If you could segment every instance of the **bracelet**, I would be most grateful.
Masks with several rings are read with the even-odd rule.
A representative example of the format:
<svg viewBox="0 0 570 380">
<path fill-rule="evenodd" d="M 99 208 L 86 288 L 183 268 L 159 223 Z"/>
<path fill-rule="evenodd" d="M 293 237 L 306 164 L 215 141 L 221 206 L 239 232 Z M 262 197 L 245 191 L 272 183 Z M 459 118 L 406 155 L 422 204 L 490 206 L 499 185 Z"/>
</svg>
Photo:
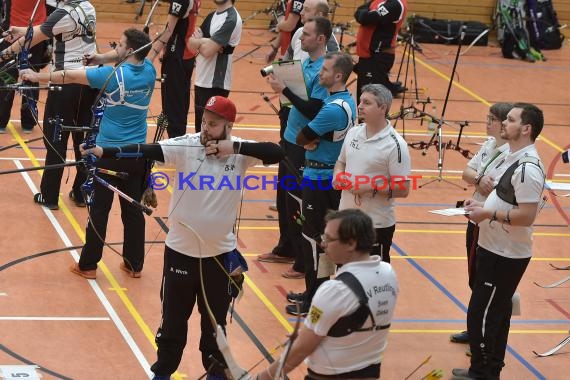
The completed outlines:
<svg viewBox="0 0 570 380">
<path fill-rule="evenodd" d="M 480 182 L 484 175 L 482 172 L 481 174 L 479 174 L 475 177 L 474 182 L 473 184 L 475 185 L 479 185 Z"/>
<path fill-rule="evenodd" d="M 509 225 L 511 225 L 510 212 L 510 210 L 507 210 L 506 216 L 505 216 L 503 224 L 504 223 L 505 223 Z"/>
<path fill-rule="evenodd" d="M 63 70 L 61 71 L 62 79 L 62 84 L 65 84 L 65 70 Z"/>
</svg>

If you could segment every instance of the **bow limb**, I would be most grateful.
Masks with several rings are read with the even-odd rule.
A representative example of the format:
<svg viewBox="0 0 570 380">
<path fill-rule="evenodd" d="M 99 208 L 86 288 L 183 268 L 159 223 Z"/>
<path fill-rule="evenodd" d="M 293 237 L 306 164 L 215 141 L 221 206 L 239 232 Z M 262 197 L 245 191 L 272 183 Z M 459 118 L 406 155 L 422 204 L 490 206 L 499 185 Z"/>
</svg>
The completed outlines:
<svg viewBox="0 0 570 380">
<path fill-rule="evenodd" d="M 143 32 L 149 35 L 149 30 L 152 18 L 153 15 L 156 9 L 156 8 L 161 0 L 155 0 L 152 5 L 150 10 L 147 16 L 145 23 L 143 27 Z M 139 17 L 142 16 L 142 8 L 141 6 L 141 11 L 134 20 L 138 20 Z M 144 7 L 144 1 L 142 6 Z"/>
<path fill-rule="evenodd" d="M 200 281 L 202 295 L 209 318 L 215 332 L 215 337 L 218 348 L 224 358 L 226 363 L 225 374 L 229 380 L 249 380 L 251 377 L 246 370 L 241 367 L 235 360 L 231 351 L 225 334 L 222 327 L 217 322 L 209 304 L 205 290 L 201 250 L 201 245 L 206 245 L 204 241 L 194 228 L 186 223 L 179 221 L 180 224 L 191 231 L 199 241 L 199 249 L 200 255 L 199 259 Z"/>
</svg>

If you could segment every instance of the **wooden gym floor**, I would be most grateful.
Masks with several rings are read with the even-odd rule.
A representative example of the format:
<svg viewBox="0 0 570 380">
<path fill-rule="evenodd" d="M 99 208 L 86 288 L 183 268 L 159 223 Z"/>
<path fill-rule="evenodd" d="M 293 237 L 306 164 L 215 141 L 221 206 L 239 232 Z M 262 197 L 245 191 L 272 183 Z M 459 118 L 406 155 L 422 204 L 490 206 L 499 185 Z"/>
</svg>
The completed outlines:
<svg viewBox="0 0 570 380">
<path fill-rule="evenodd" d="M 159 206 L 146 223 L 147 255 L 142 278 L 134 280 L 118 269 L 121 258 L 106 248 L 95 282 L 82 279 L 67 270 L 78 257 L 78 248 L 83 244 L 87 211 L 74 206 L 67 197 L 75 170 L 65 171 L 58 211 L 51 211 L 33 204 L 32 197 L 39 187 L 41 171 L 1 176 L 0 208 L 2 212 L 0 232 L 0 367 L 4 374 L 23 373 L 45 379 L 147 379 L 155 357 L 154 335 L 160 319 L 160 287 L 165 220 L 170 193 L 158 191 Z M 468 198 L 473 189 L 464 190 L 460 178 L 467 161 L 458 151 L 445 150 L 442 173 L 444 180 L 413 190 L 408 198 L 397 201 L 397 226 L 392 254 L 401 289 L 382 370 L 382 379 L 405 379 L 419 364 L 426 363 L 409 378 L 420 379 L 433 370 L 438 370 L 447 379 L 453 367 L 468 367 L 465 345 L 449 343 L 450 334 L 464 329 L 469 296 L 464 245 L 465 218 L 432 215 L 429 210 L 453 207 L 457 200 Z M 469 121 L 460 142 L 461 148 L 475 153 L 484 139 L 486 114 L 490 104 L 500 101 L 527 101 L 541 106 L 545 113 L 546 125 L 536 145 L 548 170 L 548 179 L 570 182 L 570 165 L 561 164 L 560 153 L 569 147 L 567 119 L 570 102 L 566 91 L 570 86 L 570 52 L 567 46 L 558 51 L 544 52 L 549 61 L 532 63 L 503 59 L 497 46 L 474 47 L 461 55 L 445 114 L 444 141 L 456 144 L 460 121 Z M 570 349 L 565 346 L 557 356 L 537 358 L 532 351 L 546 352 L 567 336 L 570 325 L 570 282 L 548 290 L 534 284 L 548 285 L 568 276 L 568 271 L 557 271 L 548 264 L 564 267 L 570 265 L 568 199 L 549 192 L 549 200 L 538 217 L 534 236 L 534 257 L 520 285 L 522 315 L 513 317 L 503 379 L 565 379 Z M 236 313 L 228 327 L 229 343 L 238 362 L 246 369 L 261 361 L 254 373 L 266 367 L 265 355 L 277 358 L 294 320 L 284 313 L 286 291 L 302 291 L 304 281 L 281 278 L 288 265 L 256 262 L 256 255 L 270 251 L 278 239 L 277 214 L 267 208 L 274 202 L 274 190 L 245 191 L 239 234 L 239 248 L 247 256 L 250 265 L 243 298 L 236 306 Z M 265 91 L 277 106 L 277 99 L 259 74 L 271 35 L 269 31 L 245 29 L 235 56 L 233 90 L 230 97 L 237 103 L 239 115 L 233 134 L 243 137 L 277 142 L 279 120 L 260 95 Z M 419 100 L 432 99 L 426 110 L 440 116 L 457 48 L 453 46 L 422 44 L 423 53 L 416 52 L 417 78 L 405 81 L 409 87 L 420 86 Z M 42 164 L 45 153 L 42 141 L 27 143 L 23 140 L 42 136 L 37 127 L 31 136 L 21 134 L 18 95 L 7 134 L 0 136 L 0 146 L 18 143 L 18 147 L 0 152 L 0 171 Z M 198 326 L 195 314 L 190 321 L 189 342 L 175 378 L 197 379 L 203 373 L 197 349 Z M 432 145 L 425 153 L 411 149 L 413 174 L 422 175 L 419 185 L 437 177 L 438 154 Z M 405 138 L 409 143 L 429 140 L 427 121 L 405 120 Z M 129 24 L 98 24 L 98 41 L 104 51 Z M 116 201 L 110 217 L 107 242 L 122 242 L 120 214 Z M 395 99 L 392 110 L 413 105 L 414 94 L 408 93 L 405 100 Z M 276 166 L 252 168 L 251 174 L 274 176 L 277 170 Z M 160 92 L 156 90 L 150 112 L 154 116 L 160 112 Z M 291 372 L 290 379 L 302 379 L 304 368 Z M 400 46 L 393 74 L 397 73 L 403 53 Z M 155 119 L 150 119 L 149 137 L 154 134 Z M 193 123 L 193 111 L 187 118 Z M 401 119 L 396 125 L 402 131 Z"/>
</svg>

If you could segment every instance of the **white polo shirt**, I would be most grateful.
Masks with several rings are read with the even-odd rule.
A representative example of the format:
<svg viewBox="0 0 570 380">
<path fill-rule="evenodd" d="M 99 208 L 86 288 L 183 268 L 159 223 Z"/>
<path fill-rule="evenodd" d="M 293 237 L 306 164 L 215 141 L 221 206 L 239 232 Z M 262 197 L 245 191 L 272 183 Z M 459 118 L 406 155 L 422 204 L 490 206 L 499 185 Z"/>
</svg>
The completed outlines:
<svg viewBox="0 0 570 380">
<path fill-rule="evenodd" d="M 487 250 L 504 257 L 519 259 L 532 257 L 532 237 L 533 227 L 512 226 L 495 221 L 491 223 L 486 219 L 479 224 L 479 234 L 478 245 Z M 515 192 L 517 203 L 540 203 L 544 187 L 545 177 L 543 171 L 537 166 L 533 164 L 526 164 L 523 171 L 522 165 L 516 169 L 511 179 Z M 534 144 L 526 147 L 514 153 L 508 153 L 500 163 L 504 168 L 503 172 L 518 160 L 526 156 L 540 158 Z M 498 197 L 494 189 L 485 201 L 484 208 L 494 210 L 507 211 L 517 207 L 506 202 Z M 524 183 L 522 181 L 524 171 Z"/>
<path fill-rule="evenodd" d="M 508 152 L 509 146 L 507 142 L 497 148 L 495 137 L 489 137 L 481 147 L 474 157 L 468 162 L 467 166 L 481 174 L 494 178 L 494 186 L 507 168 L 503 166 L 499 166 L 500 170 L 496 166 Z M 486 196 L 482 195 L 479 191 L 475 190 L 473 194 L 473 199 L 477 201 L 485 201 Z"/>
<path fill-rule="evenodd" d="M 258 159 L 243 155 L 230 155 L 226 157 L 205 156 L 205 150 L 200 141 L 200 133 L 160 141 L 166 165 L 173 165 L 176 169 L 174 175 L 169 175 L 173 189 L 168 216 L 170 228 L 166 241 L 167 246 L 183 254 L 194 257 L 212 257 L 235 249 L 237 245 L 236 237 L 233 231 L 242 192 L 236 184 L 243 178 L 248 167 L 262 163 Z M 248 141 L 233 136 L 231 141 Z M 207 183 L 213 177 L 212 190 Z M 191 227 L 194 231 L 179 223 L 180 221 Z M 228 184 L 232 184 L 233 191 Z M 191 177 L 191 173 L 197 173 Z"/>
<path fill-rule="evenodd" d="M 309 355 L 305 361 L 309 368 L 319 374 L 326 375 L 332 375 L 359 370 L 382 361 L 382 357 L 387 345 L 388 329 L 355 332 L 343 337 L 332 337 L 326 336 L 331 327 L 341 318 L 354 312 L 359 306 L 358 298 L 347 285 L 338 280 L 329 280 L 319 287 L 312 301 L 310 309 L 304 323 L 306 327 L 318 335 L 325 336 L 314 352 Z M 382 261 L 380 256 L 371 256 L 370 260 L 349 263 L 342 266 L 337 273 L 350 272 L 358 279 L 369 298 L 368 304 L 373 315 L 376 325 L 387 325 L 391 324 L 399 289 L 396 273 L 391 265 Z M 363 328 L 371 327 L 372 323 L 370 318 L 364 323 Z"/>
<path fill-rule="evenodd" d="M 371 179 L 376 176 L 383 176 L 389 183 L 391 178 L 398 176 L 408 178 L 411 172 L 411 162 L 407 144 L 389 122 L 386 127 L 370 138 L 366 137 L 366 124 L 360 124 L 350 129 L 345 138 L 338 160 L 346 165 L 344 171 L 352 176 L 348 179 L 354 183 L 356 175 L 366 175 Z M 385 228 L 395 225 L 396 219 L 394 210 L 395 200 L 380 196 L 372 197 L 372 192 L 360 195 L 360 202 L 355 202 L 355 195 L 344 189 L 341 195 L 339 209 L 359 208 L 371 217 L 375 228 Z"/>
</svg>

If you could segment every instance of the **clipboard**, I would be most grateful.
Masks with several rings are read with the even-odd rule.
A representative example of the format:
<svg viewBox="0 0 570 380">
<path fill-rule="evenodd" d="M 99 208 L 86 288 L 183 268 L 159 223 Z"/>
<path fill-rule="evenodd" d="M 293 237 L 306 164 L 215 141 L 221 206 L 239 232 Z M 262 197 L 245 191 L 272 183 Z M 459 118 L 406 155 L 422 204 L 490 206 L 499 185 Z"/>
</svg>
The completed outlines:
<svg viewBox="0 0 570 380">
<path fill-rule="evenodd" d="M 305 100 L 309 99 L 306 86 L 305 79 L 302 68 L 302 62 L 299 60 L 293 60 L 291 61 L 276 61 L 272 63 L 273 67 L 273 72 L 275 76 L 284 82 L 285 86 L 291 90 L 296 95 Z M 280 99 L 281 104 L 286 105 L 291 105 L 291 101 L 281 94 Z"/>
</svg>

